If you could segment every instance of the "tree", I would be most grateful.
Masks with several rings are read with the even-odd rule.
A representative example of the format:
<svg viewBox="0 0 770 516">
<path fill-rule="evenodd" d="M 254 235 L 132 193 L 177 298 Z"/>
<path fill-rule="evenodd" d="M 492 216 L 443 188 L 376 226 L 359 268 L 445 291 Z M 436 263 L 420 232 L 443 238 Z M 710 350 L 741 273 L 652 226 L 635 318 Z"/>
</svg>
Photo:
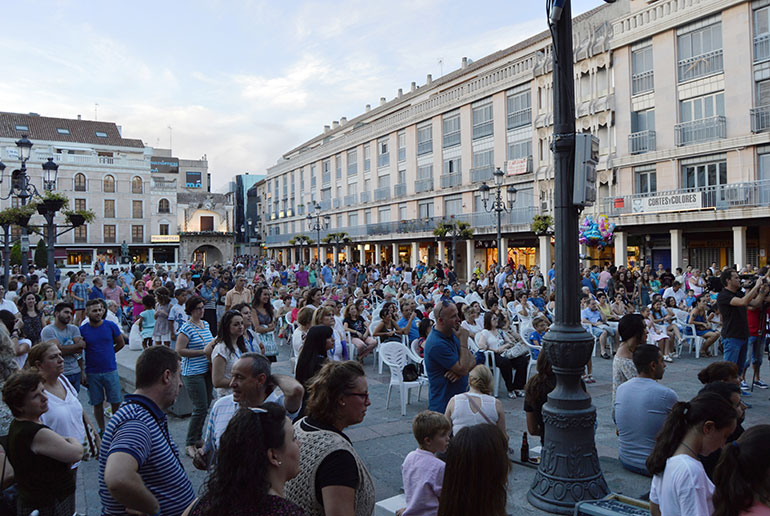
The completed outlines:
<svg viewBox="0 0 770 516">
<path fill-rule="evenodd" d="M 457 239 L 464 240 L 472 239 L 473 235 L 473 228 L 466 222 L 450 220 L 452 221 L 443 221 L 439 223 L 433 232 L 435 236 L 441 239 L 451 238 L 452 242 L 452 264 L 456 275 L 457 273 L 457 254 L 456 243 Z"/>
<path fill-rule="evenodd" d="M 47 246 L 45 241 L 42 237 L 41 239 L 39 239 L 35 249 L 34 256 L 34 261 L 38 269 L 42 269 L 46 268 L 48 264 L 47 251 Z"/>
<path fill-rule="evenodd" d="M 348 244 L 352 242 L 351 238 L 347 232 L 340 232 L 338 233 L 330 233 L 321 241 L 327 244 L 333 244 L 337 245 L 344 244 Z"/>
<path fill-rule="evenodd" d="M 10 253 L 10 261 L 11 265 L 21 265 L 22 259 L 21 244 L 19 240 L 12 245 Z"/>
</svg>

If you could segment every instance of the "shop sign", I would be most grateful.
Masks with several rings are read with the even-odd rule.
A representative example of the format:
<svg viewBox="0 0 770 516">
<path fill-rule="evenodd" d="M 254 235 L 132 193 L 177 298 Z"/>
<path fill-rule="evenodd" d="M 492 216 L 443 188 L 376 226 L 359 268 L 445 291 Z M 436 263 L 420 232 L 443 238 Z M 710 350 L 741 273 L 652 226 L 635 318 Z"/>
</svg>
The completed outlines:
<svg viewBox="0 0 770 516">
<path fill-rule="evenodd" d="M 703 208 L 703 192 L 690 192 L 688 193 L 682 193 L 659 195 L 635 198 L 632 199 L 632 213 L 648 213 L 666 211 L 674 211 L 695 210 Z"/>
<path fill-rule="evenodd" d="M 151 243 L 179 243 L 180 239 L 179 235 L 151 235 Z"/>
</svg>

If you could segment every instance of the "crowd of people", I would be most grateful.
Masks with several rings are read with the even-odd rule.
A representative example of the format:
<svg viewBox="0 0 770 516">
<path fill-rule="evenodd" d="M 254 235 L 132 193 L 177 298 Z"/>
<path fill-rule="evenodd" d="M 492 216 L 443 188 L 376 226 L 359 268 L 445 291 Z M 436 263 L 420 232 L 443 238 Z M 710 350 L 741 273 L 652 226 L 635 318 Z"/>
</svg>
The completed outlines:
<svg viewBox="0 0 770 516">
<path fill-rule="evenodd" d="M 371 401 L 363 362 L 390 341 L 402 344 L 429 390 L 428 409 L 413 419 L 417 449 L 406 457 L 402 469 L 406 503 L 402 515 L 506 514 L 509 445 L 503 405 L 496 397 L 498 371 L 508 398 L 523 398 L 528 433 L 544 439 L 546 430 L 541 411 L 557 381 L 546 352 L 542 352 L 546 333 L 555 316 L 556 273 L 512 264 L 483 271 L 477 262 L 472 278 L 461 285 L 450 265 L 323 263 L 289 265 L 245 258 L 226 265 L 189 264 L 172 270 L 136 265 L 89 277 L 84 271 L 69 273 L 52 287 L 40 273 L 12 274 L 0 295 L 0 377 L 4 403 L 0 410 L 0 434 L 5 452 L 2 480 L 13 485 L 19 514 L 73 514 L 76 471 L 82 458 L 99 457 L 99 490 L 104 514 L 186 514 L 371 515 L 376 501 L 372 475 L 344 431 L 363 421 Z M 759 442 L 770 437 L 770 426 L 740 427 L 751 387 L 767 388 L 760 378 L 770 288 L 767 271 L 713 271 L 616 268 L 608 265 L 588 267 L 581 272 L 581 321 L 604 359 L 613 359 L 612 416 L 618 431 L 620 463 L 631 472 L 651 477 L 649 498 L 653 514 L 767 514 L 770 483 Z M 689 340 L 703 357 L 724 353 L 724 362 L 711 362 L 698 377 L 705 385 L 696 398 L 685 403 L 659 380 Z M 183 385 L 193 406 L 182 452 L 170 437 L 165 412 L 173 404 Z M 122 395 L 115 354 L 131 342 L 143 350 L 136 364 L 135 393 Z M 179 458 L 181 452 L 209 476 L 197 497 Z M 290 350 L 292 375 L 271 372 L 282 343 Z M 81 386 L 87 388 L 90 411 L 84 410 L 78 398 Z M 591 361 L 582 375 L 586 385 L 594 382 Z"/>
</svg>

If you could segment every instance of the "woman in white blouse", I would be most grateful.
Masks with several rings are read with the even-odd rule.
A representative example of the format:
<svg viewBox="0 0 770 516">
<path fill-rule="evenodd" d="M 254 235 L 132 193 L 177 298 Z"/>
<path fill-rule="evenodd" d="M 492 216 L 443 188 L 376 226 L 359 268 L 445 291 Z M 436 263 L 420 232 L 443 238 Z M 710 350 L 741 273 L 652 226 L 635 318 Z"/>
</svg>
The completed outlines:
<svg viewBox="0 0 770 516">
<path fill-rule="evenodd" d="M 496 425 L 507 437 L 505 422 L 505 416 L 501 402 L 492 396 L 493 375 L 486 365 L 477 365 L 469 374 L 469 392 L 456 395 L 450 399 L 445 412 L 446 417 L 452 422 L 454 435 L 458 433 L 463 427 L 486 423 Z"/>
<path fill-rule="evenodd" d="M 311 326 L 314 313 L 313 309 L 309 307 L 304 307 L 298 312 L 297 319 L 297 328 L 293 330 L 292 339 L 292 348 L 294 357 L 298 357 L 302 349 L 308 331 Z"/>
<path fill-rule="evenodd" d="M 477 303 L 473 303 L 472 305 L 465 306 L 463 310 L 463 315 L 464 319 L 460 326 L 466 329 L 469 333 L 471 337 L 475 339 L 479 333 L 483 330 L 483 326 L 478 323 L 478 317 L 480 313 L 480 309 Z"/>
</svg>

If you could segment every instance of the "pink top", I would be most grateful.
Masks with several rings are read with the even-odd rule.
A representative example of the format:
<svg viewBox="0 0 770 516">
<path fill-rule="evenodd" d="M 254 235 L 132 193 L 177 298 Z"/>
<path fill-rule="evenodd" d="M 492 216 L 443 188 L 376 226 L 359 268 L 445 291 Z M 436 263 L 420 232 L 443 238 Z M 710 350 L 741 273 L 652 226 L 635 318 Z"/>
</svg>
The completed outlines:
<svg viewBox="0 0 770 516">
<path fill-rule="evenodd" d="M 770 516 L 770 508 L 767 506 L 759 502 L 755 502 L 754 505 L 747 510 L 740 513 L 740 516 Z"/>
<path fill-rule="evenodd" d="M 417 449 L 407 455 L 402 466 L 402 477 L 407 506 L 402 516 L 425 516 L 437 514 L 438 504 L 443 482 L 445 463 L 426 450 Z"/>
</svg>

